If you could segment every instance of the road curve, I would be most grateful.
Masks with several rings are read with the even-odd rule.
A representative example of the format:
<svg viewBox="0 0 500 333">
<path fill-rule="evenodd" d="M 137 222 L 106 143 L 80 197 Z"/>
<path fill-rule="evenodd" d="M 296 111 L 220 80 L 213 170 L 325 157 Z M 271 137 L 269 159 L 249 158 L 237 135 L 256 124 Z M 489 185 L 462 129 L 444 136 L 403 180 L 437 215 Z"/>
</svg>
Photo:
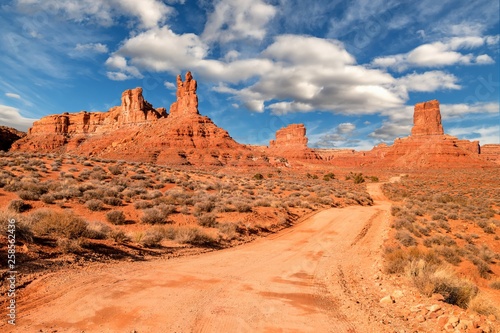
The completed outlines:
<svg viewBox="0 0 500 333">
<path fill-rule="evenodd" d="M 23 293 L 28 296 L 21 300 L 16 327 L 0 326 L 2 332 L 105 332 L 371 332 L 384 332 L 374 309 L 379 297 L 372 277 L 379 271 L 381 245 L 387 229 L 389 204 L 378 200 L 372 207 L 353 206 L 345 208 L 334 208 L 322 211 L 289 229 L 238 247 L 195 256 L 145 262 L 129 262 L 110 265 L 103 268 L 52 274 L 29 285 Z M 369 184 L 368 190 L 379 200 L 384 200 L 378 184 Z"/>
</svg>

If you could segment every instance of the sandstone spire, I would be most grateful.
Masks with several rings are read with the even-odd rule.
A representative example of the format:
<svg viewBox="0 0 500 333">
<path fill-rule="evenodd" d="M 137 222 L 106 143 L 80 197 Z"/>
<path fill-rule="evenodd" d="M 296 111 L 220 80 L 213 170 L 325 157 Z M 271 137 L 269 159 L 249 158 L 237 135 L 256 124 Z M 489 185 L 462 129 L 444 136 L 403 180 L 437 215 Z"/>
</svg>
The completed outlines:
<svg viewBox="0 0 500 333">
<path fill-rule="evenodd" d="M 171 105 L 170 110 L 170 116 L 184 115 L 193 114 L 199 114 L 198 107 L 198 98 L 196 92 L 197 86 L 197 82 L 193 78 L 191 72 L 188 71 L 186 74 L 184 83 L 182 80 L 181 75 L 177 75 L 177 90 L 176 94 L 177 100 Z"/>
<path fill-rule="evenodd" d="M 439 105 L 439 101 L 435 100 L 426 102 L 422 103 L 417 103 L 414 108 L 414 125 L 411 132 L 411 136 L 443 135 L 444 133 L 443 127 L 441 121 L 441 117 Z"/>
</svg>

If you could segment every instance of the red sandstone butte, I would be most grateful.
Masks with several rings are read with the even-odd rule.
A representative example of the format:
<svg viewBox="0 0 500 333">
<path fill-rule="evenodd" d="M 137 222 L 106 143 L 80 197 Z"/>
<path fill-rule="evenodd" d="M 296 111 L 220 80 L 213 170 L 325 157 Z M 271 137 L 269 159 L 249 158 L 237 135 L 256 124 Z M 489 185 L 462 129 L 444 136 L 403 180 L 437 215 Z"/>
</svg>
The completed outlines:
<svg viewBox="0 0 500 333">
<path fill-rule="evenodd" d="M 414 108 L 414 114 L 413 118 L 414 122 L 414 125 L 411 132 L 411 136 L 443 135 L 444 133 L 443 127 L 441 121 L 440 106 L 438 100 L 433 100 L 427 102 L 417 103 Z"/>
<path fill-rule="evenodd" d="M 276 133 L 276 140 L 270 140 L 269 150 L 271 154 L 288 159 L 311 160 L 320 160 L 321 158 L 316 154 L 314 150 L 307 147 L 308 140 L 306 136 L 306 129 L 304 124 L 292 124 L 280 129 Z"/>
<path fill-rule="evenodd" d="M 480 147 L 478 141 L 461 140 L 455 137 L 445 134 L 441 122 L 441 117 L 439 103 L 436 99 L 431 101 L 416 104 L 414 110 L 414 124 L 410 136 L 406 138 L 396 139 L 392 146 L 380 146 L 373 149 L 367 155 L 377 159 L 373 165 L 386 167 L 419 168 L 436 168 L 443 167 L 452 168 L 477 167 L 491 165 L 480 154 Z"/>
</svg>

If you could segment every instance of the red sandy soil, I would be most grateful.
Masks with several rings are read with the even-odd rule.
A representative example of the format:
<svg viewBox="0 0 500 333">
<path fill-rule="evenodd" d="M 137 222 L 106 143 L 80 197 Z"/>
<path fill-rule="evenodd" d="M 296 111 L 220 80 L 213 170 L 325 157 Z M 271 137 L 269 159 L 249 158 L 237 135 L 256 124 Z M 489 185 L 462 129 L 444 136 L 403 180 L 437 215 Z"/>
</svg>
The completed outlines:
<svg viewBox="0 0 500 333">
<path fill-rule="evenodd" d="M 109 265 L 89 266 L 82 270 L 66 270 L 51 274 L 35 281 L 23 290 L 18 301 L 18 317 L 15 329 L 4 323 L 0 328 L 2 332 L 269 332 L 390 332 L 409 327 L 410 323 L 397 318 L 379 302 L 389 282 L 377 283 L 382 268 L 381 257 L 382 245 L 388 231 L 390 218 L 390 203 L 385 200 L 378 184 L 368 184 L 369 193 L 378 200 L 373 207 L 360 207 L 334 208 L 319 212 L 291 228 L 257 241 L 234 248 L 195 256 L 145 262 L 123 262 Z"/>
</svg>

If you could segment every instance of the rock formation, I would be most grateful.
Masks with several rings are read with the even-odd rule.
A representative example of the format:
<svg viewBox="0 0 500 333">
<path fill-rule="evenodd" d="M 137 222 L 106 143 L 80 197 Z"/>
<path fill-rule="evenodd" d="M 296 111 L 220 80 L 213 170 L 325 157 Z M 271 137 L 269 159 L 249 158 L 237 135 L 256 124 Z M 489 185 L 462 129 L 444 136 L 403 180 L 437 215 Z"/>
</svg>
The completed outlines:
<svg viewBox="0 0 500 333">
<path fill-rule="evenodd" d="M 485 160 L 499 164 L 500 164 L 500 144 L 485 144 L 480 147 L 480 156 L 484 158 Z"/>
<path fill-rule="evenodd" d="M 136 89 L 127 90 L 122 93 L 120 114 L 118 121 L 119 124 L 138 123 L 157 119 L 168 116 L 164 108 L 154 109 L 150 103 L 145 100 L 142 94 L 143 90 L 139 87 L 135 88 Z"/>
<path fill-rule="evenodd" d="M 14 142 L 20 139 L 26 135 L 26 133 L 24 132 L 19 131 L 13 128 L 4 126 L 0 126 L 0 150 L 6 151 L 9 150 Z"/>
<path fill-rule="evenodd" d="M 291 124 L 286 127 L 279 129 L 276 133 L 276 140 L 271 140 L 270 142 L 269 149 L 272 154 L 286 159 L 315 160 L 320 160 L 321 158 L 311 149 L 307 147 L 308 140 L 306 136 L 306 129 L 304 124 Z"/>
<path fill-rule="evenodd" d="M 452 168 L 475 167 L 487 164 L 480 156 L 479 142 L 475 141 L 461 140 L 455 137 L 445 134 L 441 122 L 441 117 L 439 103 L 437 100 L 416 104 L 414 110 L 414 124 L 410 136 L 406 138 L 395 139 L 393 146 L 376 147 L 367 154 L 368 160 L 372 157 L 375 166 L 393 167 L 412 168 L 436 168 L 443 167 Z"/>
<path fill-rule="evenodd" d="M 500 163 L 500 145 L 484 145 L 480 151 L 479 142 L 463 140 L 444 134 L 438 100 L 415 104 L 414 123 L 410 137 L 395 140 L 394 145 L 381 144 L 369 151 L 360 152 L 349 149 L 314 150 L 307 147 L 306 127 L 302 124 L 293 124 L 276 131 L 276 139 L 270 141 L 269 147 L 245 146 L 234 141 L 226 130 L 216 126 L 211 119 L 200 114 L 198 109 L 197 84 L 189 71 L 183 80 L 178 75 L 176 101 L 171 105 L 169 115 L 164 108 L 155 108 L 144 99 L 141 88 L 126 90 L 121 96 L 121 105 L 112 108 L 106 112 L 92 112 L 66 113 L 44 117 L 34 123 L 28 134 L 12 144 L 11 150 L 46 152 L 69 152 L 73 154 L 134 161 L 179 165 L 227 166 L 275 166 L 279 167 L 306 164 L 323 164 L 328 167 L 335 166 L 366 166 L 400 168 L 480 167 Z"/>
<path fill-rule="evenodd" d="M 181 75 L 177 75 L 177 87 L 176 96 L 177 100 L 171 106 L 169 112 L 171 116 L 180 116 L 190 114 L 199 114 L 198 107 L 198 98 L 196 92 L 197 86 L 197 82 L 193 78 L 191 72 L 187 72 L 184 83 L 182 80 Z"/>
<path fill-rule="evenodd" d="M 177 99 L 170 108 L 171 114 L 167 114 L 164 108 L 155 108 L 143 98 L 142 89 L 138 88 L 123 92 L 120 106 L 114 107 L 106 112 L 93 112 L 67 113 L 45 117 L 34 123 L 27 137 L 14 145 L 13 150 L 58 152 L 69 151 L 74 154 L 126 160 L 167 164 L 198 164 L 219 165 L 237 162 L 241 154 L 250 151 L 246 147 L 235 142 L 225 130 L 216 126 L 209 117 L 200 115 L 198 110 L 197 83 L 188 71 L 184 83 L 178 75 Z"/>
<path fill-rule="evenodd" d="M 443 127 L 441 121 L 441 117 L 439 103 L 436 99 L 428 102 L 421 103 L 417 103 L 414 108 L 414 125 L 411 132 L 412 137 L 413 136 L 444 135 Z"/>
<path fill-rule="evenodd" d="M 306 149 L 307 147 L 308 140 L 306 136 L 306 129 L 304 124 L 291 124 L 286 127 L 279 129 L 276 133 L 276 140 L 270 140 L 270 148 L 281 148 Z"/>
</svg>

